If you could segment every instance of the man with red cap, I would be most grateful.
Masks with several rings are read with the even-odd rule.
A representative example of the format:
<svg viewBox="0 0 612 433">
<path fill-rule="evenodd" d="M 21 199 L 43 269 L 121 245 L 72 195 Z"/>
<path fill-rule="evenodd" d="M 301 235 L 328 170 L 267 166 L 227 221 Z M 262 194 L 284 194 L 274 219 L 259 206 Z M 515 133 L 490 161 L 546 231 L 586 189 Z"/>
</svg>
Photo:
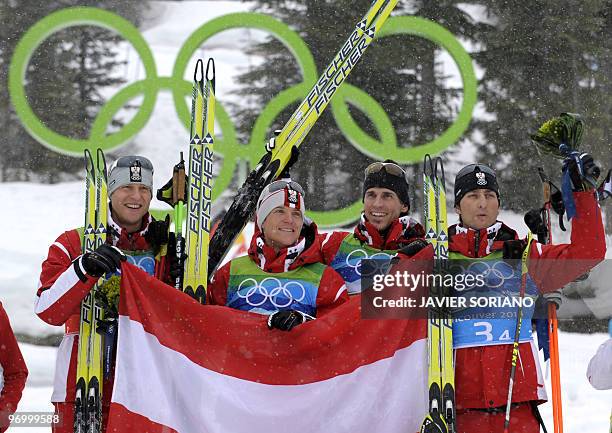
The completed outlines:
<svg viewBox="0 0 612 433">
<path fill-rule="evenodd" d="M 304 192 L 301 186 L 293 181 L 284 179 L 273 182 L 265 188 L 258 199 L 256 211 L 256 227 L 247 256 L 240 257 L 232 260 L 216 272 L 208 288 L 208 304 L 224 305 L 237 309 L 267 315 L 269 328 L 287 331 L 300 324 L 320 316 L 348 299 L 344 281 L 333 269 L 322 264 L 320 240 L 316 225 L 305 216 Z"/>
</svg>

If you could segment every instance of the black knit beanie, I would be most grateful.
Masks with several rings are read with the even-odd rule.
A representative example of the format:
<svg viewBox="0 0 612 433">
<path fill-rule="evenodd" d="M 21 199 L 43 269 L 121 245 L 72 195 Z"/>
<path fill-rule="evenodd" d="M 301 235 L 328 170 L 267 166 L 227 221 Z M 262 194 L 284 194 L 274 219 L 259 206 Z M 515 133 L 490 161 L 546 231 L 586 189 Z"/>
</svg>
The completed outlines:
<svg viewBox="0 0 612 433">
<path fill-rule="evenodd" d="M 404 176 L 399 176 L 388 173 L 384 166 L 380 171 L 366 175 L 363 185 L 362 197 L 362 201 L 364 200 L 367 190 L 371 188 L 386 188 L 396 193 L 400 201 L 410 209 L 409 190 L 409 186 Z M 398 165 L 395 161 L 387 159 L 384 163 L 392 163 Z"/>
<path fill-rule="evenodd" d="M 495 172 L 489 167 L 483 164 L 470 164 L 460 170 L 455 179 L 454 191 L 455 199 L 455 206 L 458 206 L 462 198 L 469 192 L 478 189 L 487 189 L 495 192 L 499 202 L 500 198 L 499 188 Z"/>
</svg>

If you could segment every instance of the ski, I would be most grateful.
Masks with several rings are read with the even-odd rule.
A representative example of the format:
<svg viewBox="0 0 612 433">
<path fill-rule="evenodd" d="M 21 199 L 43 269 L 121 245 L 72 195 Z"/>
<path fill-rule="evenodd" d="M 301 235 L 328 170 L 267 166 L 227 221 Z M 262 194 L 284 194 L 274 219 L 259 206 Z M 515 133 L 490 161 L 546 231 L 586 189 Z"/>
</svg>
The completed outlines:
<svg viewBox="0 0 612 433">
<path fill-rule="evenodd" d="M 428 412 L 421 426 L 420 433 L 452 433 L 456 431 L 455 422 L 455 395 L 452 326 L 452 319 L 449 311 L 438 309 L 429 309 L 428 318 Z M 443 272 L 447 266 L 448 256 L 448 232 L 444 170 L 441 158 L 432 159 L 429 154 L 424 157 L 423 178 L 423 183 L 425 239 L 433 246 L 437 272 Z M 437 288 L 431 288 L 431 294 L 435 296 L 445 295 Z"/>
<path fill-rule="evenodd" d="M 287 165 L 295 149 L 300 146 L 338 89 L 358 62 L 396 5 L 399 0 L 375 0 L 366 14 L 357 24 L 347 40 L 332 60 L 306 97 L 292 115 L 276 138 L 274 149 L 264 155 L 238 191 L 228 211 L 217 228 L 211 241 L 208 265 L 208 271 L 211 275 L 220 264 L 236 237 L 253 215 L 257 199 L 265 187 L 279 175 Z"/>
<path fill-rule="evenodd" d="M 209 58 L 205 74 L 203 62 L 200 58 L 196 64 L 192 94 L 192 102 L 189 157 L 189 171 L 187 195 L 187 211 L 184 252 L 188 255 L 185 260 L 182 287 L 183 291 L 201 303 L 205 302 L 208 273 L 208 251 L 210 236 L 213 175 L 213 161 L 215 98 L 214 90 L 215 84 L 215 73 L 214 60 Z M 177 236 L 177 251 L 179 240 L 180 236 Z M 177 220 L 176 227 L 181 224 Z"/>
<path fill-rule="evenodd" d="M 98 321 L 103 319 L 103 312 L 100 306 L 95 302 L 94 293 L 98 286 L 98 282 L 81 303 L 81 313 L 79 332 L 75 405 L 74 429 L 75 433 L 101 433 L 102 421 L 102 336 L 96 330 Z M 90 150 L 85 150 L 86 184 L 85 219 L 83 233 L 82 250 L 84 254 L 93 251 L 106 241 L 108 204 L 107 193 L 106 165 L 103 152 L 98 148 L 95 162 Z"/>
</svg>

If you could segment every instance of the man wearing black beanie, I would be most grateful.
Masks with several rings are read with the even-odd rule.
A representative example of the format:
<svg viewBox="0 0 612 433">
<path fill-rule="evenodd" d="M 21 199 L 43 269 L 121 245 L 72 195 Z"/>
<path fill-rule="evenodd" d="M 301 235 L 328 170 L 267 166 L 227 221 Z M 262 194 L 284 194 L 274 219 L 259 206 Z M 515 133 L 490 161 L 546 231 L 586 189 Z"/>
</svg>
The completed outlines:
<svg viewBox="0 0 612 433">
<path fill-rule="evenodd" d="M 470 164 L 461 169 L 456 177 L 454 191 L 455 200 L 454 205 L 457 212 L 463 224 L 476 229 L 486 228 L 492 225 L 496 220 L 499 212 L 500 198 L 499 188 L 495 172 L 490 168 L 483 164 Z M 464 209 L 462 212 L 461 207 L 462 205 Z"/>
<path fill-rule="evenodd" d="M 322 243 L 324 262 L 336 270 L 345 280 L 349 294 L 358 294 L 361 290 L 361 280 L 360 263 L 362 259 L 373 258 L 387 259 L 400 252 L 404 255 L 415 256 L 428 245 L 424 240 L 424 230 L 421 224 L 408 216 L 410 208 L 409 187 L 406 172 L 391 159 L 384 162 L 376 162 L 365 168 L 362 199 L 364 206 L 360 221 L 352 233 L 341 231 L 325 234 Z M 431 247 L 428 254 L 432 256 Z"/>
<path fill-rule="evenodd" d="M 572 220 L 571 244 L 545 245 L 526 239 L 520 239 L 516 231 L 498 220 L 500 205 L 500 193 L 495 172 L 484 164 L 470 164 L 459 171 L 456 177 L 454 191 L 454 205 L 461 222 L 449 227 L 449 259 L 456 261 L 467 261 L 480 264 L 488 272 L 484 276 L 488 285 L 477 290 L 482 294 L 500 293 L 517 299 L 521 297 L 533 302 L 540 292 L 547 296 L 586 272 L 604 258 L 606 248 L 601 213 L 592 189 L 585 188 L 585 182 L 581 182 L 578 167 L 569 167 L 574 192 L 569 191 L 576 204 L 577 214 Z M 531 320 L 534 310 L 525 302 L 520 317 L 516 309 L 504 312 L 502 308 L 490 306 L 476 310 L 468 308 L 453 313 L 453 342 L 455 362 L 455 399 L 457 410 L 457 432 L 483 433 L 503 431 L 508 409 L 513 432 L 517 428 L 524 433 L 538 433 L 540 429 L 537 405 L 546 401 L 546 393 L 534 343 L 531 336 Z M 509 389 L 513 357 L 519 360 L 519 367 L 515 366 L 512 394 Z M 518 354 L 512 352 L 517 329 L 521 329 L 517 343 Z M 502 283 L 489 276 L 504 271 Z M 583 166 L 586 170 L 593 161 L 584 156 Z M 523 259 L 528 271 L 524 276 L 521 267 Z M 517 327 L 517 316 L 522 318 L 521 327 Z"/>
</svg>

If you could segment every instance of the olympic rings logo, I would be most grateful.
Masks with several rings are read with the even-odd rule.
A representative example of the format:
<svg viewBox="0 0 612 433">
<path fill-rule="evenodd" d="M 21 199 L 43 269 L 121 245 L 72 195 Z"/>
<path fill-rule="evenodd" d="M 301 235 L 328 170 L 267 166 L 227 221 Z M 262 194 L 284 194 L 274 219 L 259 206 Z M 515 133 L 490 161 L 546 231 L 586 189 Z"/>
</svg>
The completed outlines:
<svg viewBox="0 0 612 433">
<path fill-rule="evenodd" d="M 268 32 L 282 42 L 294 56 L 303 76 L 302 82 L 281 92 L 269 102 L 256 120 L 248 144 L 244 145 L 238 143 L 234 126 L 223 106 L 217 100 L 216 119 L 222 132 L 215 149 L 224 159 L 213 193 L 213 201 L 229 186 L 237 167 L 246 165 L 255 166 L 265 151 L 263 145 L 274 121 L 285 108 L 304 99 L 318 78 L 313 56 L 300 36 L 285 24 L 269 16 L 256 13 L 234 13 L 219 17 L 202 25 L 191 34 L 180 49 L 170 78 L 158 76 L 153 54 L 142 36 L 133 24 L 114 13 L 91 7 L 72 7 L 54 12 L 36 23 L 25 33 L 17 45 L 9 69 L 9 93 L 14 107 L 26 130 L 42 144 L 57 152 L 81 156 L 83 149 L 98 147 L 108 151 L 129 142 L 147 123 L 153 112 L 158 92 L 163 90 L 172 92 L 177 115 L 188 132 L 190 115 L 185 98 L 191 93 L 191 83 L 183 79 L 190 60 L 201 45 L 216 34 L 229 29 L 250 28 Z M 90 136 L 86 139 L 75 139 L 60 135 L 44 125 L 31 108 L 26 97 L 24 83 L 28 64 L 37 47 L 51 34 L 65 28 L 84 25 L 99 26 L 117 33 L 131 44 L 138 54 L 144 67 L 145 78 L 130 84 L 118 91 L 100 110 L 93 124 Z M 453 124 L 439 136 L 427 143 L 410 147 L 398 147 L 396 135 L 388 116 L 376 100 L 357 87 L 345 82 L 331 102 L 331 111 L 342 133 L 362 153 L 379 160 L 390 158 L 402 163 L 419 162 L 425 154 L 437 154 L 454 144 L 468 127 L 477 98 L 477 82 L 471 58 L 451 32 L 434 22 L 418 16 L 389 17 L 377 38 L 400 34 L 420 36 L 444 48 L 452 57 L 459 69 L 463 84 L 463 97 L 461 109 Z M 308 213 L 322 227 L 332 227 L 353 221 L 360 211 L 362 205 L 359 199 L 347 208 L 323 212 L 312 211 Z M 144 95 L 142 104 L 134 117 L 116 133 L 106 135 L 107 128 L 118 111 L 130 101 Z M 369 135 L 359 127 L 350 114 L 348 104 L 353 105 L 369 118 L 376 131 L 377 138 Z"/>
<path fill-rule="evenodd" d="M 240 282 L 236 293 L 238 297 L 245 300 L 250 306 L 256 307 L 261 306 L 269 301 L 273 306 L 279 309 L 288 307 L 295 302 L 302 302 L 306 296 L 306 289 L 299 281 L 288 281 L 283 284 L 279 279 L 272 277 L 267 277 L 260 283 L 253 278 L 248 278 Z M 294 287 L 298 291 L 292 291 L 291 287 Z M 266 282 L 273 283 L 267 287 Z M 298 294 L 298 296 L 293 295 Z"/>
<path fill-rule="evenodd" d="M 474 289 L 478 290 L 497 289 L 505 289 L 503 292 L 509 295 L 513 292 L 514 286 L 520 282 L 515 269 L 509 264 L 503 261 L 473 261 L 466 267 L 456 263 L 449 268 L 450 273 L 456 275 L 462 274 L 467 275 L 481 276 L 485 284 L 481 286 L 475 283 L 472 287 L 467 287 L 463 290 L 469 290 Z"/>
<path fill-rule="evenodd" d="M 155 265 L 155 259 L 151 256 L 134 256 L 127 254 L 126 255 L 128 263 L 132 264 L 151 275 L 155 274 L 154 273 Z"/>
<path fill-rule="evenodd" d="M 345 260 L 346 266 L 353 269 L 353 272 L 360 277 L 367 277 L 379 274 L 386 274 L 390 266 L 390 263 L 392 256 L 383 252 L 374 253 L 371 257 L 364 249 L 355 249 L 348 254 Z M 366 271 L 363 273 L 362 260 L 369 260 L 366 267 Z"/>
</svg>

